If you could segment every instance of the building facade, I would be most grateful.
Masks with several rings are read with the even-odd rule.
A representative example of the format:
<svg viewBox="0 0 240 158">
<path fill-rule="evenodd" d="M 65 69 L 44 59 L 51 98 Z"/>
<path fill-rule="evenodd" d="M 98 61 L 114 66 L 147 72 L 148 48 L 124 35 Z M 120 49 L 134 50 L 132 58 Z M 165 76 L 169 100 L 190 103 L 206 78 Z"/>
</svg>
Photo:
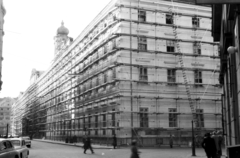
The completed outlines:
<svg viewBox="0 0 240 158">
<path fill-rule="evenodd" d="M 6 135 L 7 131 L 7 125 L 8 127 L 8 133 L 10 136 L 11 132 L 11 108 L 13 104 L 15 101 L 15 99 L 13 98 L 0 98 L 0 135 Z"/>
<path fill-rule="evenodd" d="M 0 89 L 1 91 L 2 83 L 3 83 L 1 77 L 2 79 L 2 61 L 3 59 L 2 54 L 3 38 L 4 33 L 3 28 L 4 21 L 4 17 L 6 13 L 6 11 L 3 5 L 3 0 L 0 0 Z"/>
<path fill-rule="evenodd" d="M 195 131 L 198 135 L 203 135 L 207 132 L 222 129 L 221 117 L 221 87 L 218 80 L 219 72 L 219 63 L 218 44 L 213 42 L 211 34 L 211 8 L 192 4 L 155 0 L 142 1 L 138 0 L 113 0 L 102 11 L 74 41 L 68 36 L 69 30 L 63 25 L 57 30 L 57 34 L 54 39 L 55 45 L 55 56 L 54 61 L 47 71 L 40 75 L 23 94 L 16 104 L 25 108 L 22 118 L 22 134 L 31 135 L 36 138 L 44 138 L 59 141 L 69 140 L 75 135 L 80 139 L 83 135 L 87 134 L 94 138 L 95 143 L 112 143 L 111 137 L 116 134 L 120 146 L 126 144 L 136 138 L 141 145 L 164 145 L 169 144 L 169 137 L 173 134 L 174 144 L 179 145 L 188 145 L 191 140 L 192 130 L 191 123 L 193 119 Z"/>
<path fill-rule="evenodd" d="M 232 4 L 227 4 L 230 2 L 223 0 L 220 5 L 213 2 L 213 33 L 214 41 L 220 41 L 220 59 L 221 63 L 219 79 L 220 79 L 220 82 L 223 86 L 222 104 L 223 108 L 223 122 L 224 124 L 223 129 L 227 147 L 229 148 L 227 153 L 229 157 L 239 157 L 239 155 L 233 155 L 237 154 L 240 148 L 240 105 L 240 66 L 239 68 L 240 62 L 240 39 L 240 17 L 239 13 L 240 9 L 240 1 L 232 1 Z"/>
</svg>

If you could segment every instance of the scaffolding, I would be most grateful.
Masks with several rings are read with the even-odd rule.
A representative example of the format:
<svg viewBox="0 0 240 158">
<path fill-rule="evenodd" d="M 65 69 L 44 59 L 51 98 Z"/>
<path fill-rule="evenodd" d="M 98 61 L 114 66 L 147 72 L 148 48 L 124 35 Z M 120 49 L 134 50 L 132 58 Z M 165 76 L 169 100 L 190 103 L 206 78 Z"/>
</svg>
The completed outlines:
<svg viewBox="0 0 240 158">
<path fill-rule="evenodd" d="M 110 13 L 106 14 L 105 19 L 98 22 L 96 27 L 92 28 L 68 57 L 63 53 L 62 61 L 58 60 L 59 64 L 56 64 L 55 71 L 49 75 L 52 79 L 48 81 L 47 90 L 38 91 L 38 97 L 32 107 L 32 118 L 37 127 L 38 132 L 44 133 L 47 139 L 59 140 L 63 141 L 67 138 L 77 135 L 79 138 L 87 133 L 94 138 L 94 143 L 110 143 L 112 135 L 115 133 L 120 141 L 119 144 L 128 144 L 133 139 L 138 139 L 141 145 L 166 145 L 170 134 L 174 134 L 176 141 L 180 144 L 187 145 L 189 140 L 189 131 L 191 131 L 191 125 L 189 121 L 194 115 L 196 129 L 202 136 L 202 132 L 214 130 L 221 128 L 221 101 L 220 86 L 217 79 L 219 57 L 213 53 L 209 54 L 186 53 L 184 52 L 189 46 L 184 44 L 191 44 L 200 43 L 208 45 L 214 50 L 216 43 L 206 40 L 198 41 L 186 38 L 183 39 L 179 37 L 180 31 L 183 35 L 185 30 L 193 30 L 196 37 L 196 31 L 202 29 L 184 27 L 173 24 L 165 24 L 157 22 L 157 13 L 169 13 L 172 15 L 178 15 L 169 4 L 165 11 L 161 11 L 160 4 L 152 4 L 157 8 L 153 9 L 144 8 L 140 5 L 140 1 L 136 4 L 129 1 L 129 5 L 123 4 L 117 5 Z M 161 50 L 160 47 L 167 47 L 160 43 L 167 40 L 175 41 L 174 51 Z M 154 13 L 155 20 L 150 21 L 144 20 L 145 14 L 148 10 Z M 196 83 L 194 77 L 194 71 L 202 71 L 201 82 Z M 141 34 L 140 29 L 151 25 L 151 29 L 152 34 Z M 121 17 L 121 10 L 128 9 L 129 18 Z M 139 39 L 143 43 L 144 49 L 138 47 Z M 168 70 L 173 70 L 174 75 L 168 75 Z M 139 15 L 138 20 L 133 19 L 134 14 Z M 57 74 L 62 77 L 51 77 Z M 165 28 L 166 32 L 158 30 Z M 144 75 L 139 75 L 141 70 Z M 186 16 L 192 16 L 187 13 Z M 204 19 L 208 16 L 202 16 Z M 149 45 L 153 45 L 152 49 Z"/>
</svg>

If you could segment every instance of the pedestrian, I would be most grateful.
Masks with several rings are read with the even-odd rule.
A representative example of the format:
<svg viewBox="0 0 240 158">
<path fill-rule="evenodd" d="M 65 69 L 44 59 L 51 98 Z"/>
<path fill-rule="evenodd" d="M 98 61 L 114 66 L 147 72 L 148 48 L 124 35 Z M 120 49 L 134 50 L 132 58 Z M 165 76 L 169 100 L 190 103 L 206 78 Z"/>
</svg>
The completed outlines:
<svg viewBox="0 0 240 158">
<path fill-rule="evenodd" d="M 173 148 L 173 139 L 172 135 L 170 135 L 169 142 L 170 148 Z"/>
<path fill-rule="evenodd" d="M 213 138 L 211 138 L 210 133 L 206 133 L 205 136 L 205 137 L 202 143 L 202 147 L 203 147 L 206 153 L 207 157 L 208 158 L 215 158 L 216 154 L 216 147 L 215 142 Z"/>
<path fill-rule="evenodd" d="M 219 153 L 220 158 L 222 155 L 222 147 L 223 141 L 223 137 L 220 131 L 218 132 L 219 140 L 219 150 L 220 148 Z"/>
<path fill-rule="evenodd" d="M 217 151 L 216 152 L 216 158 L 220 157 L 219 156 L 220 151 L 219 142 L 219 137 L 217 131 L 214 131 L 212 137 L 214 140 L 216 147 Z"/>
<path fill-rule="evenodd" d="M 200 139 L 197 133 L 195 136 L 195 145 L 197 148 L 200 147 Z"/>
<path fill-rule="evenodd" d="M 129 158 L 140 158 L 139 155 L 140 152 L 138 151 L 137 144 L 136 140 L 133 140 L 131 144 L 132 145 L 131 150 L 131 157 Z"/>
<path fill-rule="evenodd" d="M 91 141 L 90 137 L 87 137 L 85 141 L 84 142 L 84 154 L 86 154 L 87 149 L 90 149 L 93 155 L 94 152 L 91 145 Z"/>
<path fill-rule="evenodd" d="M 75 146 L 77 142 L 77 136 L 75 134 L 73 137 L 73 141 L 72 141 L 74 144 Z"/>
<path fill-rule="evenodd" d="M 113 136 L 113 148 L 116 149 L 117 143 L 117 139 L 115 133 Z"/>
</svg>

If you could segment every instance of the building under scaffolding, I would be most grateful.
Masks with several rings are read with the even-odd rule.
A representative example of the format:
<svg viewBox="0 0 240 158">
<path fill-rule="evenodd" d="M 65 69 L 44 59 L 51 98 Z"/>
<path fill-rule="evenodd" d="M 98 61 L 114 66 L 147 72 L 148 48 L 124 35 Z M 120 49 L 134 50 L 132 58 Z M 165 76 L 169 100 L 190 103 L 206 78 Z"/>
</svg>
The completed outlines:
<svg viewBox="0 0 240 158">
<path fill-rule="evenodd" d="M 211 34 L 211 8 L 192 4 L 158 0 L 112 0 L 103 10 L 74 41 L 68 35 L 69 30 L 62 25 L 58 30 L 55 39 L 55 58 L 49 69 L 41 75 L 34 73 L 36 79 L 17 103 L 22 106 L 26 105 L 26 112 L 20 115 L 23 123 L 22 130 L 23 135 L 31 135 L 36 138 L 44 138 L 59 141 L 66 141 L 76 135 L 79 141 L 84 134 L 89 134 L 93 139 L 95 143 L 107 144 L 112 142 L 112 136 L 116 134 L 119 145 L 127 144 L 133 139 L 137 139 L 140 144 L 145 146 L 152 145 L 168 145 L 170 134 L 174 139 L 174 145 L 188 145 L 191 141 L 192 119 L 197 134 L 202 136 L 206 131 L 221 130 L 221 96 L 222 90 L 218 82 L 219 70 L 219 63 L 218 44 L 213 42 Z"/>
</svg>

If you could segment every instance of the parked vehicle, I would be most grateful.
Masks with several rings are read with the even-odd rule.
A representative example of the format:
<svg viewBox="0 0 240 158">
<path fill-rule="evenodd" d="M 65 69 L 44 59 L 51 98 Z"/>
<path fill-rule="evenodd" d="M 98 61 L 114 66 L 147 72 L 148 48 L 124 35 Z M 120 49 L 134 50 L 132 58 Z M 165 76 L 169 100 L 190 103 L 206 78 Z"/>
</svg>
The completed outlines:
<svg viewBox="0 0 240 158">
<path fill-rule="evenodd" d="M 26 146 L 29 148 L 31 148 L 31 141 L 29 136 L 23 136 L 19 138 L 23 138 L 21 139 L 25 140 Z"/>
<path fill-rule="evenodd" d="M 0 158 L 20 158 L 19 152 L 15 149 L 11 141 L 7 139 L 1 138 L 0 139 Z"/>
<path fill-rule="evenodd" d="M 9 138 L 9 139 L 12 143 L 13 144 L 15 149 L 19 152 L 20 158 L 28 158 L 29 152 L 29 150 L 26 146 L 25 140 L 24 140 L 21 138 Z"/>
</svg>

